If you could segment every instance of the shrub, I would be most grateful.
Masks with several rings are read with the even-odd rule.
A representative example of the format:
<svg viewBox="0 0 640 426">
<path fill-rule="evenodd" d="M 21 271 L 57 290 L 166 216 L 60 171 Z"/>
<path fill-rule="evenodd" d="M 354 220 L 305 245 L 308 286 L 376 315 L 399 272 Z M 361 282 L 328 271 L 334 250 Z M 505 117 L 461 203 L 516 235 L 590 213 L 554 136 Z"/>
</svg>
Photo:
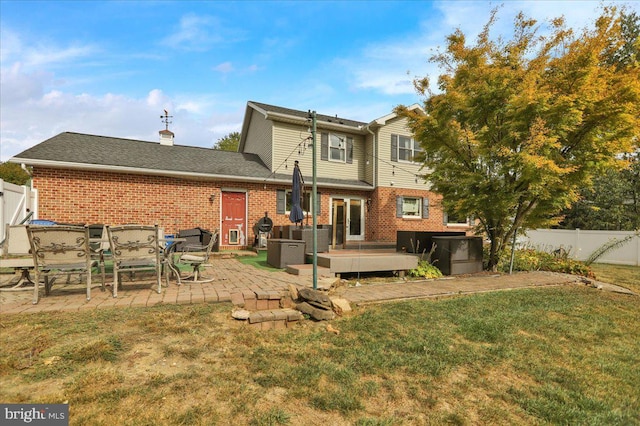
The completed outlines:
<svg viewBox="0 0 640 426">
<path fill-rule="evenodd" d="M 545 271 L 565 273 L 590 277 L 594 276 L 591 268 L 582 262 L 569 258 L 567 251 L 557 251 L 550 253 L 529 248 L 525 249 L 516 250 L 514 256 L 513 270 L 522 271 Z M 498 270 L 505 272 L 509 272 L 510 256 L 506 256 L 498 263 Z"/>
<path fill-rule="evenodd" d="M 441 277 L 442 275 L 441 271 L 435 266 L 431 264 L 426 260 L 420 260 L 418 263 L 418 267 L 409 271 L 409 275 L 412 277 L 423 277 L 428 279 Z"/>
</svg>

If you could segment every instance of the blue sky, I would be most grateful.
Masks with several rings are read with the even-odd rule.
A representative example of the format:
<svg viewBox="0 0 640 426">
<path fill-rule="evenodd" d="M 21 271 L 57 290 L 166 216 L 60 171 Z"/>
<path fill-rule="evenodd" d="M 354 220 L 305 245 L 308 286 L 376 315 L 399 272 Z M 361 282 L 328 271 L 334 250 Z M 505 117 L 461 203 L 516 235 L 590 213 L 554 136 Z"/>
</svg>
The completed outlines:
<svg viewBox="0 0 640 426">
<path fill-rule="evenodd" d="M 0 161 L 4 161 L 30 147 L 64 131 L 156 141 L 163 126 L 159 118 L 165 108 L 170 111 L 177 144 L 210 147 L 222 136 L 240 129 L 247 101 L 251 100 L 369 122 L 389 113 L 395 105 L 422 102 L 411 86 L 414 77 L 437 76 L 439 71 L 427 60 L 457 27 L 473 39 L 486 23 L 491 9 L 501 3 L 482 1 L 412 2 L 360 1 L 329 2 L 219 1 L 0 1 Z M 507 34 L 518 10 L 541 21 L 564 15 L 569 26 L 579 29 L 591 22 L 600 13 L 598 1 L 507 1 L 501 7 L 495 33 Z M 617 3 L 639 11 L 638 2 Z"/>
</svg>

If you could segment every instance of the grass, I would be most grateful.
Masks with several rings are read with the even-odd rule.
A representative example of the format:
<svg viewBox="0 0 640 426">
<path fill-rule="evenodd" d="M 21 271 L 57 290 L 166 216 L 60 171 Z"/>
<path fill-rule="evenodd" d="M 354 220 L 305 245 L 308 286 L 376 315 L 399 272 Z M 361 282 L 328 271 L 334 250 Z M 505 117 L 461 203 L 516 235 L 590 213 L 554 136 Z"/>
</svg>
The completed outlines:
<svg viewBox="0 0 640 426">
<path fill-rule="evenodd" d="M 265 270 L 270 271 L 281 271 L 284 269 L 276 268 L 267 263 L 267 250 L 261 250 L 254 256 L 249 255 L 247 256 L 241 256 L 237 257 L 237 260 L 246 265 Z"/>
<path fill-rule="evenodd" d="M 357 425 L 488 424 L 619 424 L 640 425 L 640 326 L 640 304 L 637 297 L 599 291 L 584 285 L 490 293 L 461 297 L 369 306 L 331 323 L 341 334 L 327 333 L 324 323 L 305 322 L 285 332 L 256 332 L 229 318 L 230 304 L 162 305 L 151 308 L 127 308 L 63 313 L 49 312 L 1 317 L 0 373 L 0 401 L 7 403 L 57 403 L 69 401 L 71 424 L 202 425 L 220 424 L 281 425 L 353 424 Z M 598 267 L 596 272 L 624 284 L 633 281 L 640 268 Z"/>
<path fill-rule="evenodd" d="M 633 291 L 637 294 L 640 294 L 640 267 L 634 266 L 618 265 L 594 263 L 590 266 L 596 276 L 596 279 L 613 284 L 619 285 L 627 288 Z"/>
</svg>

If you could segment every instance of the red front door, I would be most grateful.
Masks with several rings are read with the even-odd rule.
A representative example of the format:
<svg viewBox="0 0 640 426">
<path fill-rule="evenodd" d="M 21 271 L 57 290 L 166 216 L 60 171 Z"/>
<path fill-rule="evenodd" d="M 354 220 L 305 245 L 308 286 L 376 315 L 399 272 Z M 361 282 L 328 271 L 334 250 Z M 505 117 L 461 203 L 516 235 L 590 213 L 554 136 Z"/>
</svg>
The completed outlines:
<svg viewBox="0 0 640 426">
<path fill-rule="evenodd" d="M 222 192 L 222 226 L 221 245 L 242 246 L 246 246 L 246 194 L 243 192 Z"/>
</svg>

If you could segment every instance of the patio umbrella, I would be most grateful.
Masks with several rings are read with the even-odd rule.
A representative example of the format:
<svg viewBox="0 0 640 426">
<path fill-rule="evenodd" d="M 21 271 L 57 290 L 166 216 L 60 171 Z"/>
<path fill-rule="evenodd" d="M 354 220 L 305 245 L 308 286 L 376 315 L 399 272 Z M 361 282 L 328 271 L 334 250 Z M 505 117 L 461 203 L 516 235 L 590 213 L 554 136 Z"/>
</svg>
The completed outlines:
<svg viewBox="0 0 640 426">
<path fill-rule="evenodd" d="M 295 161 L 293 174 L 292 181 L 292 204 L 289 218 L 292 223 L 299 223 L 301 224 L 304 218 L 304 213 L 300 205 L 301 197 L 301 192 L 304 182 L 299 168 L 298 161 Z"/>
</svg>

